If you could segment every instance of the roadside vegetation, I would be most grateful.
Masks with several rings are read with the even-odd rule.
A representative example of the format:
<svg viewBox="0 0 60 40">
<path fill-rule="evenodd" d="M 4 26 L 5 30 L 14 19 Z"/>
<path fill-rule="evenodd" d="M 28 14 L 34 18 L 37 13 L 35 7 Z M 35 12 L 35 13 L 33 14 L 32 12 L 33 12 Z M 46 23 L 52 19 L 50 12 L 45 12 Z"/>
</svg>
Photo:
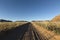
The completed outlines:
<svg viewBox="0 0 60 40">
<path fill-rule="evenodd" d="M 26 23 L 27 22 L 0 22 L 0 33 L 2 31 L 6 31 L 10 29 L 13 29 L 17 27 Z"/>
<path fill-rule="evenodd" d="M 60 22 L 34 22 L 41 27 L 42 27 L 46 29 L 54 32 L 58 34 L 60 34 Z"/>
</svg>

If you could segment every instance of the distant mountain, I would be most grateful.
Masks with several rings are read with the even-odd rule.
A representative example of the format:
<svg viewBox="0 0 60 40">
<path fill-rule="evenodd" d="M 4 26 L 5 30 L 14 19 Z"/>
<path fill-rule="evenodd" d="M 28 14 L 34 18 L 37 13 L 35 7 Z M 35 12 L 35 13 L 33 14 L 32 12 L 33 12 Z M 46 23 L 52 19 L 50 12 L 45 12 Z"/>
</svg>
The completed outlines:
<svg viewBox="0 0 60 40">
<path fill-rule="evenodd" d="M 17 22 L 29 22 L 27 21 L 21 20 L 19 21 L 14 21 Z"/>
<path fill-rule="evenodd" d="M 0 19 L 0 22 L 13 22 L 9 20 L 8 20 Z"/>
<path fill-rule="evenodd" d="M 54 22 L 59 22 L 60 20 L 60 15 L 55 16 L 51 21 Z"/>
</svg>

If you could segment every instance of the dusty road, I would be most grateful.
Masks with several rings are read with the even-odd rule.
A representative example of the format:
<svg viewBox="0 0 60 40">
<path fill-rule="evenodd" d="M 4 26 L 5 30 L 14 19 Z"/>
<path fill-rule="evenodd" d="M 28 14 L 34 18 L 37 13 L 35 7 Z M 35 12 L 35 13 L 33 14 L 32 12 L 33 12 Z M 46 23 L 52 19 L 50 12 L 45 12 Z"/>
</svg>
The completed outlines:
<svg viewBox="0 0 60 40">
<path fill-rule="evenodd" d="M 42 40 L 38 37 L 40 36 L 37 36 L 37 32 L 36 34 L 34 29 L 33 31 L 33 27 L 31 23 L 27 23 L 27 24 L 22 25 L 14 29 L 7 31 L 4 36 L 0 37 L 0 40 Z"/>
</svg>

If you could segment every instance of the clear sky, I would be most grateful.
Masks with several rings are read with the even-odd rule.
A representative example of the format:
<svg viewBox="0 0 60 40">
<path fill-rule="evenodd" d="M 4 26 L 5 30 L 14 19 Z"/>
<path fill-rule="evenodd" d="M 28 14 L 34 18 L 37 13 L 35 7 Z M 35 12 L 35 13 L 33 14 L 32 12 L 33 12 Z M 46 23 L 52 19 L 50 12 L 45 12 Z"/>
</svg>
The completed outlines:
<svg viewBox="0 0 60 40">
<path fill-rule="evenodd" d="M 36 20 L 49 20 L 50 18 L 50 20 L 55 16 L 59 14 L 60 14 L 60 1 L 58 0 L 0 0 L 0 19 L 14 20 L 29 20 L 27 21 Z"/>
</svg>

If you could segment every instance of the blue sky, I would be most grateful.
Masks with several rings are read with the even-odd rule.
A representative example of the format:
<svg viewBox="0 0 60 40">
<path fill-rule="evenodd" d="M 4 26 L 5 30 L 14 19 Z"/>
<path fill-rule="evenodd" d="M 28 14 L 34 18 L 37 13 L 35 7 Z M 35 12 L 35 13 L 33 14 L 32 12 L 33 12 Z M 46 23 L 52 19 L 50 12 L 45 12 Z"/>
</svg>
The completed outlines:
<svg viewBox="0 0 60 40">
<path fill-rule="evenodd" d="M 14 20 L 29 20 L 27 21 L 36 20 L 50 20 L 57 15 L 60 14 L 60 1 L 58 0 L 0 0 L 0 19 L 4 19 L 16 21 Z"/>
</svg>

